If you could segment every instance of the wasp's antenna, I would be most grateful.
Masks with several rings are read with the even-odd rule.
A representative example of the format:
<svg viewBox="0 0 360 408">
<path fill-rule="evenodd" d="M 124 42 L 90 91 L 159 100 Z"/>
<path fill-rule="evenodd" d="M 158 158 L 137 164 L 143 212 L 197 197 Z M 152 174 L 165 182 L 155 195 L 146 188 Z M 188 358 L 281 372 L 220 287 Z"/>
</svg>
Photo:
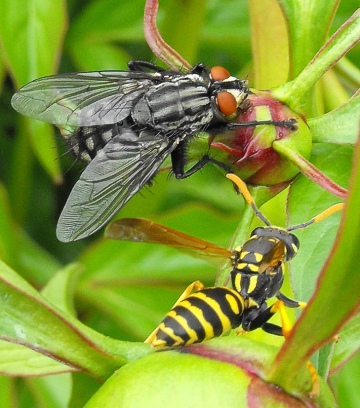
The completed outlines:
<svg viewBox="0 0 360 408">
<path fill-rule="evenodd" d="M 344 207 L 344 203 L 339 203 L 330 207 L 319 214 L 315 216 L 315 217 L 308 221 L 294 226 L 289 227 L 285 230 L 290 231 L 291 231 L 305 228 L 310 225 L 318 222 L 328 217 L 334 213 L 338 211 L 342 211 Z"/>
<path fill-rule="evenodd" d="M 258 218 L 262 221 L 268 226 L 271 226 L 271 224 L 266 218 L 260 211 L 256 205 L 245 183 L 236 175 L 232 173 L 230 173 L 225 176 L 233 182 L 243 196 L 246 201 L 250 206 L 253 210 Z"/>
</svg>

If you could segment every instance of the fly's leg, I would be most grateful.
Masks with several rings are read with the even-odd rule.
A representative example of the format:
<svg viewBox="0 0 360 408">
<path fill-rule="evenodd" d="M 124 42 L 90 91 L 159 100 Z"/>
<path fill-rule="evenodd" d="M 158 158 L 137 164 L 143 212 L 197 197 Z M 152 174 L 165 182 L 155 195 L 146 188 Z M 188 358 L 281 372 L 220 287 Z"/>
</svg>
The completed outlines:
<svg viewBox="0 0 360 408">
<path fill-rule="evenodd" d="M 190 170 L 185 171 L 186 153 L 186 147 L 184 143 L 180 143 L 178 147 L 171 153 L 172 166 L 172 170 L 174 174 L 177 179 L 184 179 L 194 174 L 198 171 L 202 169 L 207 163 L 212 163 L 216 165 L 225 170 L 226 174 L 227 173 L 231 172 L 231 168 L 225 164 L 212 158 L 208 155 L 204 155 L 196 164 L 189 169 Z"/>
<path fill-rule="evenodd" d="M 157 72 L 165 71 L 165 69 L 158 66 L 152 63 L 145 61 L 137 60 L 133 60 L 128 63 L 128 67 L 130 71 L 137 71 L 146 72 L 146 69 L 151 70 Z"/>
</svg>

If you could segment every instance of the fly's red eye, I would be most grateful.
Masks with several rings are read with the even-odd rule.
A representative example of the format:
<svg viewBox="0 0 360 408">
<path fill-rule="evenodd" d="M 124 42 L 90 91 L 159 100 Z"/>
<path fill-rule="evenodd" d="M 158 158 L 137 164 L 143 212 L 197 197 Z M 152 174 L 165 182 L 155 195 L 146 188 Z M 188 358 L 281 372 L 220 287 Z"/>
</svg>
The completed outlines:
<svg viewBox="0 0 360 408">
<path fill-rule="evenodd" d="M 226 116 L 230 116 L 234 114 L 236 112 L 237 108 L 237 103 L 235 98 L 231 93 L 224 91 L 225 92 L 221 92 L 216 96 L 217 100 L 218 107 L 221 113 Z"/>
<path fill-rule="evenodd" d="M 210 71 L 212 79 L 216 81 L 221 81 L 229 78 L 230 77 L 230 73 L 224 68 L 220 66 L 216 66 L 212 68 L 211 69 Z"/>
</svg>

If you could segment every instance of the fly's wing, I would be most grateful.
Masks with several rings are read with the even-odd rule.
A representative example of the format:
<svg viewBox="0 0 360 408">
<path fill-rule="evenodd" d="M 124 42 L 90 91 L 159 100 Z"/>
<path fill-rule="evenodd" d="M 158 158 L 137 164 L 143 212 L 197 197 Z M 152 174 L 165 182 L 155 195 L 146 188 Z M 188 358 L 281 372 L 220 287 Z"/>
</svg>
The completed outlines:
<svg viewBox="0 0 360 408">
<path fill-rule="evenodd" d="M 223 266 L 231 257 L 232 253 L 228 250 L 211 243 L 186 234 L 163 225 L 145 219 L 125 218 L 113 222 L 106 228 L 105 236 L 112 239 L 160 244 L 170 246 L 182 252 L 184 252 L 196 258 L 202 259 L 208 263 L 217 267 Z"/>
<path fill-rule="evenodd" d="M 159 73 L 154 73 L 119 71 L 100 71 L 96 72 L 65 74 L 46 77 L 34 80 L 23 87 L 12 97 L 12 105 L 15 110 L 26 116 L 56 125 L 87 126 L 112 124 L 124 120 L 129 114 L 134 104 L 153 84 L 155 80 L 159 80 Z"/>
<path fill-rule="evenodd" d="M 71 192 L 60 216 L 57 227 L 57 238 L 64 243 L 87 237 L 99 229 L 121 208 L 153 177 L 164 160 L 176 146 L 176 140 L 171 144 L 164 135 L 146 131 L 136 134 L 131 128 L 120 128 L 118 135 L 111 139 L 90 163 L 81 175 Z"/>
</svg>

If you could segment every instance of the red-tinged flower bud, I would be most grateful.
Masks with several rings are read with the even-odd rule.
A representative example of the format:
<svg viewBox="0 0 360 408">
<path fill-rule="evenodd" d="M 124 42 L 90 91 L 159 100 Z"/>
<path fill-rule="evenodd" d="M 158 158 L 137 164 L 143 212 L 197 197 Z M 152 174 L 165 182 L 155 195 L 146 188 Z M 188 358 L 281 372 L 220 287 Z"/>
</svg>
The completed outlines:
<svg viewBox="0 0 360 408">
<path fill-rule="evenodd" d="M 100 389 L 87 404 L 85 408 L 192 407 L 216 408 L 221 407 L 290 407 L 295 408 L 334 407 L 335 403 L 332 395 L 326 384 L 321 380 L 320 394 L 315 397 L 310 395 L 312 388 L 311 378 L 306 366 L 292 377 L 290 388 L 286 391 L 266 381 L 266 374 L 273 363 L 277 348 L 242 337 L 230 336 L 189 347 L 157 352 L 130 363 L 118 370 Z"/>
<path fill-rule="evenodd" d="M 307 160 L 310 156 L 312 145 L 311 133 L 303 118 L 293 112 L 279 101 L 272 98 L 268 91 L 254 91 L 247 99 L 248 108 L 237 117 L 236 122 L 247 123 L 257 121 L 275 121 L 279 122 L 295 120 L 295 130 L 288 126 L 278 125 L 260 125 L 252 127 L 243 127 L 217 135 L 210 139 L 210 155 L 216 159 L 230 166 L 243 180 L 255 185 L 275 185 L 291 179 L 299 173 L 299 169 L 286 157 L 279 154 L 275 149 L 276 144 L 285 144 L 290 149 L 298 153 Z"/>
</svg>

